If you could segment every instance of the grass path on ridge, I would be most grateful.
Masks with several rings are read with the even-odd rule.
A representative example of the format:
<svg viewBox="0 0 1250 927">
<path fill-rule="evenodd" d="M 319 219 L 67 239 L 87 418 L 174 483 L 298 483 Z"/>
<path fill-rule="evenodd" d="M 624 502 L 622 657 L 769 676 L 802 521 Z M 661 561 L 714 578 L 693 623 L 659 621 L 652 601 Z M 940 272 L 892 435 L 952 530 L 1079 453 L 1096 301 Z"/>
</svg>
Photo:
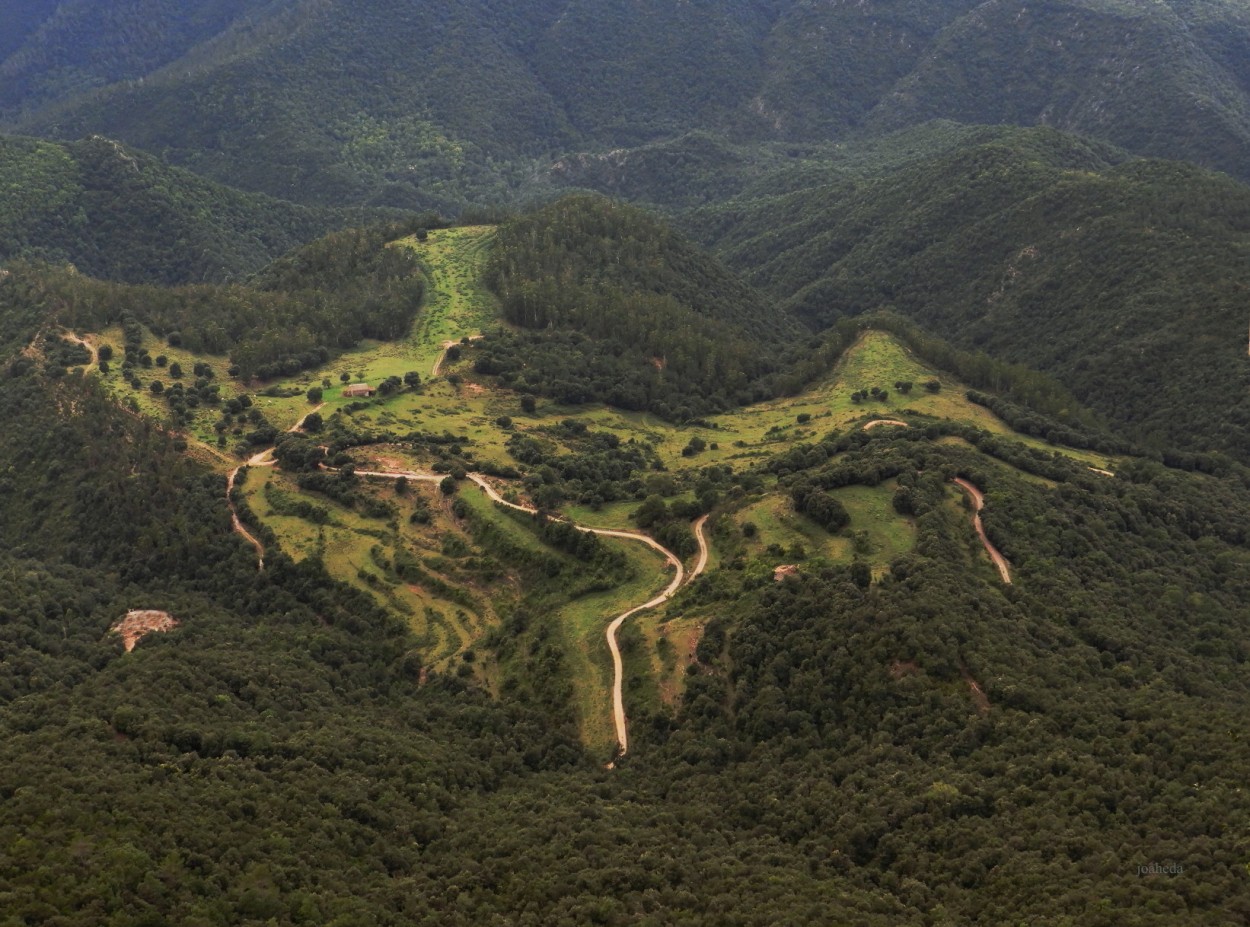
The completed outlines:
<svg viewBox="0 0 1250 927">
<path fill-rule="evenodd" d="M 485 327 L 498 318 L 498 302 L 482 281 L 483 266 L 495 233 L 492 226 L 468 226 L 431 231 L 425 243 L 409 237 L 398 244 L 413 249 L 420 257 L 427 281 L 427 290 L 423 308 L 408 339 L 411 357 L 418 361 L 417 368 L 423 373 L 432 369 L 442 352 L 444 342 L 480 334 Z"/>
</svg>

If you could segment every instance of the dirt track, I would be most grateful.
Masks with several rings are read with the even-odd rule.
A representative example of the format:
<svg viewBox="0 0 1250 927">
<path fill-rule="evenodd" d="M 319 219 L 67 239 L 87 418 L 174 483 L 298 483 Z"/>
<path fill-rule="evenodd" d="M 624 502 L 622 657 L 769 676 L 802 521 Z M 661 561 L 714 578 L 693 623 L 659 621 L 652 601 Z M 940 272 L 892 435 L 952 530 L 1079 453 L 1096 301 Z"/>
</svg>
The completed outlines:
<svg viewBox="0 0 1250 927">
<path fill-rule="evenodd" d="M 433 366 L 430 376 L 435 377 L 439 376 L 449 350 L 453 347 L 461 344 L 461 341 L 449 340 L 442 343 L 442 351 Z M 469 342 L 481 339 L 484 335 L 479 334 L 468 336 Z"/>
<path fill-rule="evenodd" d="M 988 539 L 981 520 L 980 513 L 984 505 L 984 497 L 980 490 L 969 481 L 956 477 L 953 481 L 968 493 L 974 501 L 973 525 L 985 548 L 997 568 L 1004 583 L 1011 585 L 1012 581 L 1008 561 Z"/>
<path fill-rule="evenodd" d="M 237 475 L 243 467 L 237 467 L 228 474 L 226 496 L 234 530 L 252 545 L 256 549 L 258 556 L 258 570 L 264 571 L 264 561 L 265 549 L 262 543 L 246 529 L 241 520 L 231 497 Z M 249 461 L 248 465 L 268 465 L 272 463 L 254 463 L 257 459 L 266 455 L 269 451 L 256 455 Z"/>
<path fill-rule="evenodd" d="M 694 522 L 693 529 L 699 548 L 699 555 L 695 565 L 688 575 L 679 558 L 648 535 L 627 530 L 594 528 L 575 524 L 580 530 L 597 535 L 636 541 L 645 544 L 663 555 L 674 570 L 673 578 L 665 590 L 652 599 L 617 616 L 608 626 L 605 633 L 614 666 L 613 701 L 613 712 L 618 744 L 617 759 L 628 751 L 628 728 L 623 703 L 623 663 L 617 639 L 618 631 L 625 621 L 637 614 L 665 603 L 686 583 L 700 575 L 706 568 L 709 556 L 709 550 L 705 529 L 708 516 L 704 515 Z M 536 514 L 534 507 L 506 501 L 483 475 L 474 473 L 468 477 L 483 489 L 492 501 L 529 514 Z"/>
<path fill-rule="evenodd" d="M 868 431 L 880 426 L 894 426 L 906 428 L 910 427 L 908 423 L 903 421 L 892 419 L 878 419 L 867 422 L 863 426 L 863 430 Z"/>
<path fill-rule="evenodd" d="M 91 356 L 91 365 L 96 366 L 99 362 L 99 357 L 98 348 L 85 339 L 72 332 L 65 332 L 62 336 L 64 340 L 78 344 L 87 349 Z"/>
</svg>

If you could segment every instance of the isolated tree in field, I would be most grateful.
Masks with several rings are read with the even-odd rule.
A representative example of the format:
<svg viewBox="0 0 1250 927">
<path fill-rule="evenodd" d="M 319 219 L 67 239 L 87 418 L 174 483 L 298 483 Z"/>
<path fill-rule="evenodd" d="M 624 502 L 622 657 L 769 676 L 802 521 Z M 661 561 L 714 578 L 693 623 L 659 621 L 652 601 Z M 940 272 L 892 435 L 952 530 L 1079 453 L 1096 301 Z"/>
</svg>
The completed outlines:
<svg viewBox="0 0 1250 927">
<path fill-rule="evenodd" d="M 103 344 L 98 349 L 97 355 L 100 361 L 108 361 L 112 359 L 114 355 L 113 347 L 107 344 Z"/>
<path fill-rule="evenodd" d="M 347 383 L 351 380 L 351 376 L 350 372 L 344 371 L 339 374 L 339 380 L 343 383 Z"/>
<path fill-rule="evenodd" d="M 306 395 L 309 402 L 315 404 L 321 402 L 323 397 L 323 391 L 321 387 L 317 386 L 313 386 L 308 389 Z"/>
<path fill-rule="evenodd" d="M 409 371 L 404 374 L 403 379 L 405 386 L 412 388 L 419 386 L 421 381 L 419 373 L 416 371 Z"/>
<path fill-rule="evenodd" d="M 400 475 L 395 481 L 395 491 L 397 495 L 402 496 L 407 494 L 409 487 L 409 482 L 407 477 Z"/>
<path fill-rule="evenodd" d="M 447 350 L 446 357 L 449 362 L 454 362 L 459 360 L 462 355 L 462 349 L 460 345 L 452 345 Z"/>
<path fill-rule="evenodd" d="M 153 394 L 158 395 L 164 392 L 164 384 L 159 380 L 153 380 L 150 386 L 150 390 Z"/>
<path fill-rule="evenodd" d="M 530 395 L 523 395 L 520 400 L 520 404 L 523 411 L 529 414 L 533 414 L 536 410 L 536 400 L 534 396 Z"/>
<path fill-rule="evenodd" d="M 440 491 L 447 496 L 455 494 L 458 488 L 458 484 L 455 478 L 449 475 L 442 480 L 439 484 Z"/>
<path fill-rule="evenodd" d="M 183 375 L 183 370 L 181 366 L 178 362 L 174 362 L 169 365 L 168 371 L 171 377 L 175 379 L 180 379 Z"/>
</svg>

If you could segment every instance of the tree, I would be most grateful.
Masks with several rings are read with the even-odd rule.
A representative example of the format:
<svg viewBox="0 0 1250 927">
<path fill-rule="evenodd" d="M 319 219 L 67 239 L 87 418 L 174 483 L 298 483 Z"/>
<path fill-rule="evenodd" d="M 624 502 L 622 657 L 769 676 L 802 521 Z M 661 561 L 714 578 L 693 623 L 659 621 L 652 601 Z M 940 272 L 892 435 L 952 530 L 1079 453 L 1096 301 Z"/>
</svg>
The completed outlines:
<svg viewBox="0 0 1250 927">
<path fill-rule="evenodd" d="M 111 345 L 107 344 L 102 344 L 98 349 L 98 359 L 101 361 L 108 361 L 112 359 L 114 355 L 114 351 Z"/>
<path fill-rule="evenodd" d="M 309 433 L 319 433 L 324 428 L 324 421 L 319 412 L 312 412 L 305 417 L 303 423 L 303 430 Z"/>
<path fill-rule="evenodd" d="M 321 402 L 323 397 L 323 389 L 318 386 L 313 386 L 308 389 L 306 395 L 309 402 L 315 404 Z"/>
<path fill-rule="evenodd" d="M 440 490 L 445 496 L 450 496 L 456 493 L 458 488 L 458 484 L 455 478 L 449 475 L 443 478 L 439 485 Z"/>
<path fill-rule="evenodd" d="M 534 396 L 526 394 L 522 396 L 520 400 L 521 409 L 528 414 L 533 414 L 536 410 L 536 400 Z"/>
<path fill-rule="evenodd" d="M 339 374 L 339 378 L 340 382 L 347 384 L 351 379 L 351 375 L 349 371 L 344 371 Z"/>
<path fill-rule="evenodd" d="M 410 388 L 415 388 L 420 385 L 421 379 L 419 373 L 416 371 L 408 371 L 403 376 L 403 383 Z"/>
<path fill-rule="evenodd" d="M 181 366 L 178 362 L 174 362 L 169 365 L 168 371 L 171 377 L 175 379 L 180 379 L 183 375 L 183 370 Z"/>
<path fill-rule="evenodd" d="M 164 392 L 164 384 L 159 380 L 153 380 L 150 385 L 150 391 L 157 396 Z"/>
</svg>

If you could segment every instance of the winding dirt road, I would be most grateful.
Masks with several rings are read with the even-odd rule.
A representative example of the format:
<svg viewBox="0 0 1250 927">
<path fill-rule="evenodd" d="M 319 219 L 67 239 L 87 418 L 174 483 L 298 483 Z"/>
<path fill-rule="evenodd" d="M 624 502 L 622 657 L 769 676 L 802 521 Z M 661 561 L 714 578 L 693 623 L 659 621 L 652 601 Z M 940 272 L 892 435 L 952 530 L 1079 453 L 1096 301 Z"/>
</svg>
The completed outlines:
<svg viewBox="0 0 1250 927">
<path fill-rule="evenodd" d="M 260 540 L 250 533 L 242 522 L 232 498 L 232 493 L 237 476 L 242 467 L 240 466 L 233 469 L 228 475 L 227 481 L 226 498 L 231 515 L 232 525 L 235 532 L 239 534 L 256 549 L 258 557 L 258 571 L 264 571 L 264 561 L 265 549 Z M 247 465 L 271 466 L 272 462 L 256 464 L 252 462 L 267 452 L 252 458 Z"/>
<path fill-rule="evenodd" d="M 709 558 L 709 547 L 706 536 L 706 523 L 709 516 L 705 515 L 694 522 L 693 531 L 699 547 L 699 557 L 688 575 L 679 558 L 648 535 L 629 530 L 594 528 L 573 523 L 578 529 L 595 535 L 635 541 L 645 544 L 665 557 L 674 572 L 673 578 L 665 589 L 652 599 L 619 615 L 608 625 L 605 634 L 613 662 L 614 678 L 612 699 L 614 721 L 618 743 L 617 760 L 628 751 L 628 731 L 623 702 L 623 662 L 617 638 L 619 630 L 625 621 L 637 614 L 665 603 L 684 585 L 704 572 Z M 529 514 L 536 514 L 536 508 L 504 500 L 484 475 L 473 473 L 468 477 L 486 492 L 492 501 Z"/>
<path fill-rule="evenodd" d="M 973 525 L 985 548 L 997 568 L 1004 583 L 1011 585 L 1012 581 L 1008 562 L 998 549 L 988 539 L 981 520 L 980 513 L 984 505 L 984 496 L 978 488 L 963 478 L 956 478 L 952 481 L 961 487 L 973 500 L 974 506 Z"/>
<path fill-rule="evenodd" d="M 238 474 L 243 466 L 252 467 L 274 466 L 276 462 L 273 457 L 275 447 L 270 447 L 251 456 L 245 464 L 236 467 L 228 473 L 226 496 L 231 516 L 233 529 L 257 550 L 258 558 L 258 569 L 263 572 L 265 549 L 263 545 L 243 524 L 232 498 L 232 493 Z M 304 415 L 286 433 L 296 433 L 302 430 L 307 417 L 323 409 L 326 403 L 321 403 Z"/>
</svg>

